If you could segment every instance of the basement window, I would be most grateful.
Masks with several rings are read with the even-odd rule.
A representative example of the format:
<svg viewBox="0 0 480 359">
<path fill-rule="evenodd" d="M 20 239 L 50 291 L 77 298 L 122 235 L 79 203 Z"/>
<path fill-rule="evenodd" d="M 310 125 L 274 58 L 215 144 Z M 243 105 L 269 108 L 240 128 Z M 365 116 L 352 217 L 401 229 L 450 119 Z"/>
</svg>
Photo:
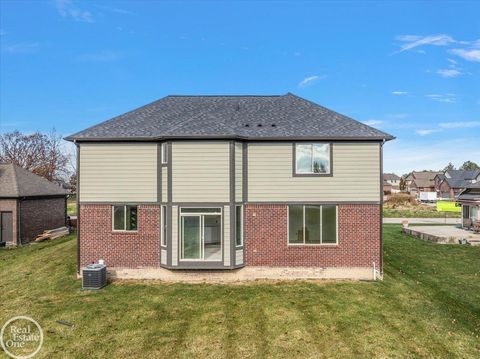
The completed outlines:
<svg viewBox="0 0 480 359">
<path fill-rule="evenodd" d="M 288 245 L 307 245 L 338 244 L 337 231 L 337 206 L 333 205 L 290 205 L 288 211 Z"/>
<path fill-rule="evenodd" d="M 112 206 L 112 223 L 113 231 L 137 231 L 137 206 L 125 205 L 120 206 Z"/>
</svg>

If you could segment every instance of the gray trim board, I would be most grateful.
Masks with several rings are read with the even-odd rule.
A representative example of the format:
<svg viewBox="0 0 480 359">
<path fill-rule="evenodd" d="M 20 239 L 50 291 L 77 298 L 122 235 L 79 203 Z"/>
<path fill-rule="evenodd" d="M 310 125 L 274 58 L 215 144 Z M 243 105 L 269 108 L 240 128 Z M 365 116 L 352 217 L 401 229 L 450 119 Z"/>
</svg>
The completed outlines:
<svg viewBox="0 0 480 359">
<path fill-rule="evenodd" d="M 234 141 L 230 141 L 229 150 L 229 159 L 230 163 L 229 170 L 230 183 L 229 194 L 230 204 L 229 202 L 230 212 L 229 218 L 230 222 L 230 259 L 230 267 L 234 267 L 236 258 L 235 253 L 235 227 L 236 221 L 235 198 L 236 194 L 235 189 L 235 163 L 236 155 L 235 157 L 236 146 Z"/>
<path fill-rule="evenodd" d="M 77 273 L 80 273 L 80 235 L 81 231 L 80 226 L 81 217 L 80 210 L 80 145 L 76 144 L 77 159 L 76 160 L 76 176 L 77 174 L 76 183 L 76 196 L 77 218 Z"/>
<path fill-rule="evenodd" d="M 381 201 L 254 201 L 250 202 L 246 202 L 245 204 L 299 204 L 326 204 L 324 205 L 331 204 L 372 204 L 379 205 Z"/>
<path fill-rule="evenodd" d="M 101 204 L 110 205 L 159 205 L 162 203 L 156 202 L 118 202 L 106 201 L 94 202 L 88 201 L 82 202 L 84 201 L 80 201 L 80 204 L 89 205 L 103 205 Z"/>
<path fill-rule="evenodd" d="M 168 158 L 167 162 L 167 265 L 172 265 L 172 240 L 173 242 L 172 233 L 172 225 L 173 221 L 172 212 L 172 202 L 173 198 L 172 189 L 172 143 L 167 141 L 167 154 Z M 178 231 L 178 222 L 177 224 L 177 233 Z"/>
<path fill-rule="evenodd" d="M 230 204 L 230 202 L 172 202 L 172 205 L 175 205 L 184 207 L 188 206 L 200 208 L 219 207 L 221 207 L 226 206 Z"/>
<path fill-rule="evenodd" d="M 243 202 L 247 202 L 248 200 L 248 144 L 247 142 L 243 142 L 242 147 L 242 198 Z"/>
<path fill-rule="evenodd" d="M 330 170 L 331 171 L 327 174 L 321 174 L 323 173 L 316 174 L 312 173 L 304 174 L 297 174 L 296 171 L 296 145 L 304 142 L 299 142 L 297 141 L 292 143 L 293 150 L 292 151 L 292 177 L 333 177 L 333 143 L 331 142 L 327 143 L 329 144 Z"/>
<path fill-rule="evenodd" d="M 162 164 L 161 166 L 162 153 L 161 149 L 162 145 L 161 143 L 157 143 L 157 194 L 157 202 L 160 203 L 162 202 Z"/>
<path fill-rule="evenodd" d="M 380 268 L 380 272 L 382 276 L 383 274 L 383 201 L 384 203 L 383 198 L 384 197 L 383 192 L 383 143 L 381 143 L 379 147 L 380 167 L 380 185 L 379 183 L 380 191 L 380 264 L 379 262 Z"/>
</svg>

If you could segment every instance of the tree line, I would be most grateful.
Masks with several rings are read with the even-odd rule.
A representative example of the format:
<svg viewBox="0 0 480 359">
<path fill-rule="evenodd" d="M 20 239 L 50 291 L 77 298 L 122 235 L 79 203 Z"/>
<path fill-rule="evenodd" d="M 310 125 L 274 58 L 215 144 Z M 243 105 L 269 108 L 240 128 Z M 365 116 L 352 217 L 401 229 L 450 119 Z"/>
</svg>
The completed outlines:
<svg viewBox="0 0 480 359">
<path fill-rule="evenodd" d="M 12 163 L 60 185 L 68 189 L 74 194 L 76 190 L 76 161 L 75 156 L 66 150 L 65 143 L 61 136 L 54 131 L 47 133 L 42 133 L 38 132 L 27 134 L 16 131 L 8 133 L 0 134 L 0 162 L 5 163 Z"/>
</svg>

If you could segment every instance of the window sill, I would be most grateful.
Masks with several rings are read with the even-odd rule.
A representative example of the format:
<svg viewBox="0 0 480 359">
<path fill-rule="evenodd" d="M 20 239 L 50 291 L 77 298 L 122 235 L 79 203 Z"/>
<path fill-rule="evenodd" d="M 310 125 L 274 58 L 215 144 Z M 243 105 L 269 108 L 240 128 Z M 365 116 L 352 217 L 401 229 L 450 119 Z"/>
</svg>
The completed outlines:
<svg viewBox="0 0 480 359">
<path fill-rule="evenodd" d="M 138 230 L 112 230 L 111 233 L 114 234 L 138 234 Z"/>
<path fill-rule="evenodd" d="M 308 173 L 293 173 L 293 177 L 333 177 L 333 173 L 324 174 Z"/>
</svg>

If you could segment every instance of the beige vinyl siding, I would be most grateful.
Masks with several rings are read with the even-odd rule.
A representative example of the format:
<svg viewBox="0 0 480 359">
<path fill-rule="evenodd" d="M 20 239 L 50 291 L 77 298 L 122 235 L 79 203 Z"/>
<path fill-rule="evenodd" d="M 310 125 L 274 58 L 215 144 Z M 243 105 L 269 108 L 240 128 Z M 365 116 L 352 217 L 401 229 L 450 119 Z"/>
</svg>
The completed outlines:
<svg viewBox="0 0 480 359">
<path fill-rule="evenodd" d="M 178 218 L 179 214 L 178 210 L 178 206 L 172 206 L 172 266 L 178 266 L 179 250 L 180 245 L 179 242 L 180 240 Z"/>
<path fill-rule="evenodd" d="M 229 202 L 229 141 L 189 141 L 187 142 L 173 142 L 172 147 L 172 193 L 174 202 Z"/>
<path fill-rule="evenodd" d="M 231 243 L 230 242 L 230 207 L 228 206 L 224 206 L 223 210 L 224 222 L 223 242 L 224 254 L 224 266 L 230 266 L 231 261 L 230 248 Z"/>
<path fill-rule="evenodd" d="M 157 145 L 148 143 L 132 143 L 112 144 L 80 144 L 80 186 L 79 190 L 81 202 L 157 202 Z"/>
<path fill-rule="evenodd" d="M 242 172 L 243 168 L 242 164 L 243 154 L 243 147 L 242 143 L 237 142 L 235 145 L 235 201 L 237 202 L 241 202 L 242 200 Z"/>
<path fill-rule="evenodd" d="M 161 191 L 162 195 L 162 202 L 165 203 L 168 201 L 168 188 L 167 184 L 168 178 L 168 171 L 166 166 L 163 166 L 161 171 L 162 171 Z"/>
<path fill-rule="evenodd" d="M 380 170 L 379 143 L 363 143 L 333 143 L 333 176 L 321 177 L 292 177 L 292 163 L 293 147 L 292 143 L 249 143 L 248 148 L 248 200 L 253 202 L 258 201 L 374 201 L 380 201 Z"/>
<path fill-rule="evenodd" d="M 243 264 L 243 249 L 238 249 L 240 250 L 236 250 L 236 263 L 234 264 L 238 265 Z"/>
<path fill-rule="evenodd" d="M 162 264 L 166 265 L 167 263 L 167 250 L 165 249 L 161 249 L 161 264 Z"/>
</svg>

